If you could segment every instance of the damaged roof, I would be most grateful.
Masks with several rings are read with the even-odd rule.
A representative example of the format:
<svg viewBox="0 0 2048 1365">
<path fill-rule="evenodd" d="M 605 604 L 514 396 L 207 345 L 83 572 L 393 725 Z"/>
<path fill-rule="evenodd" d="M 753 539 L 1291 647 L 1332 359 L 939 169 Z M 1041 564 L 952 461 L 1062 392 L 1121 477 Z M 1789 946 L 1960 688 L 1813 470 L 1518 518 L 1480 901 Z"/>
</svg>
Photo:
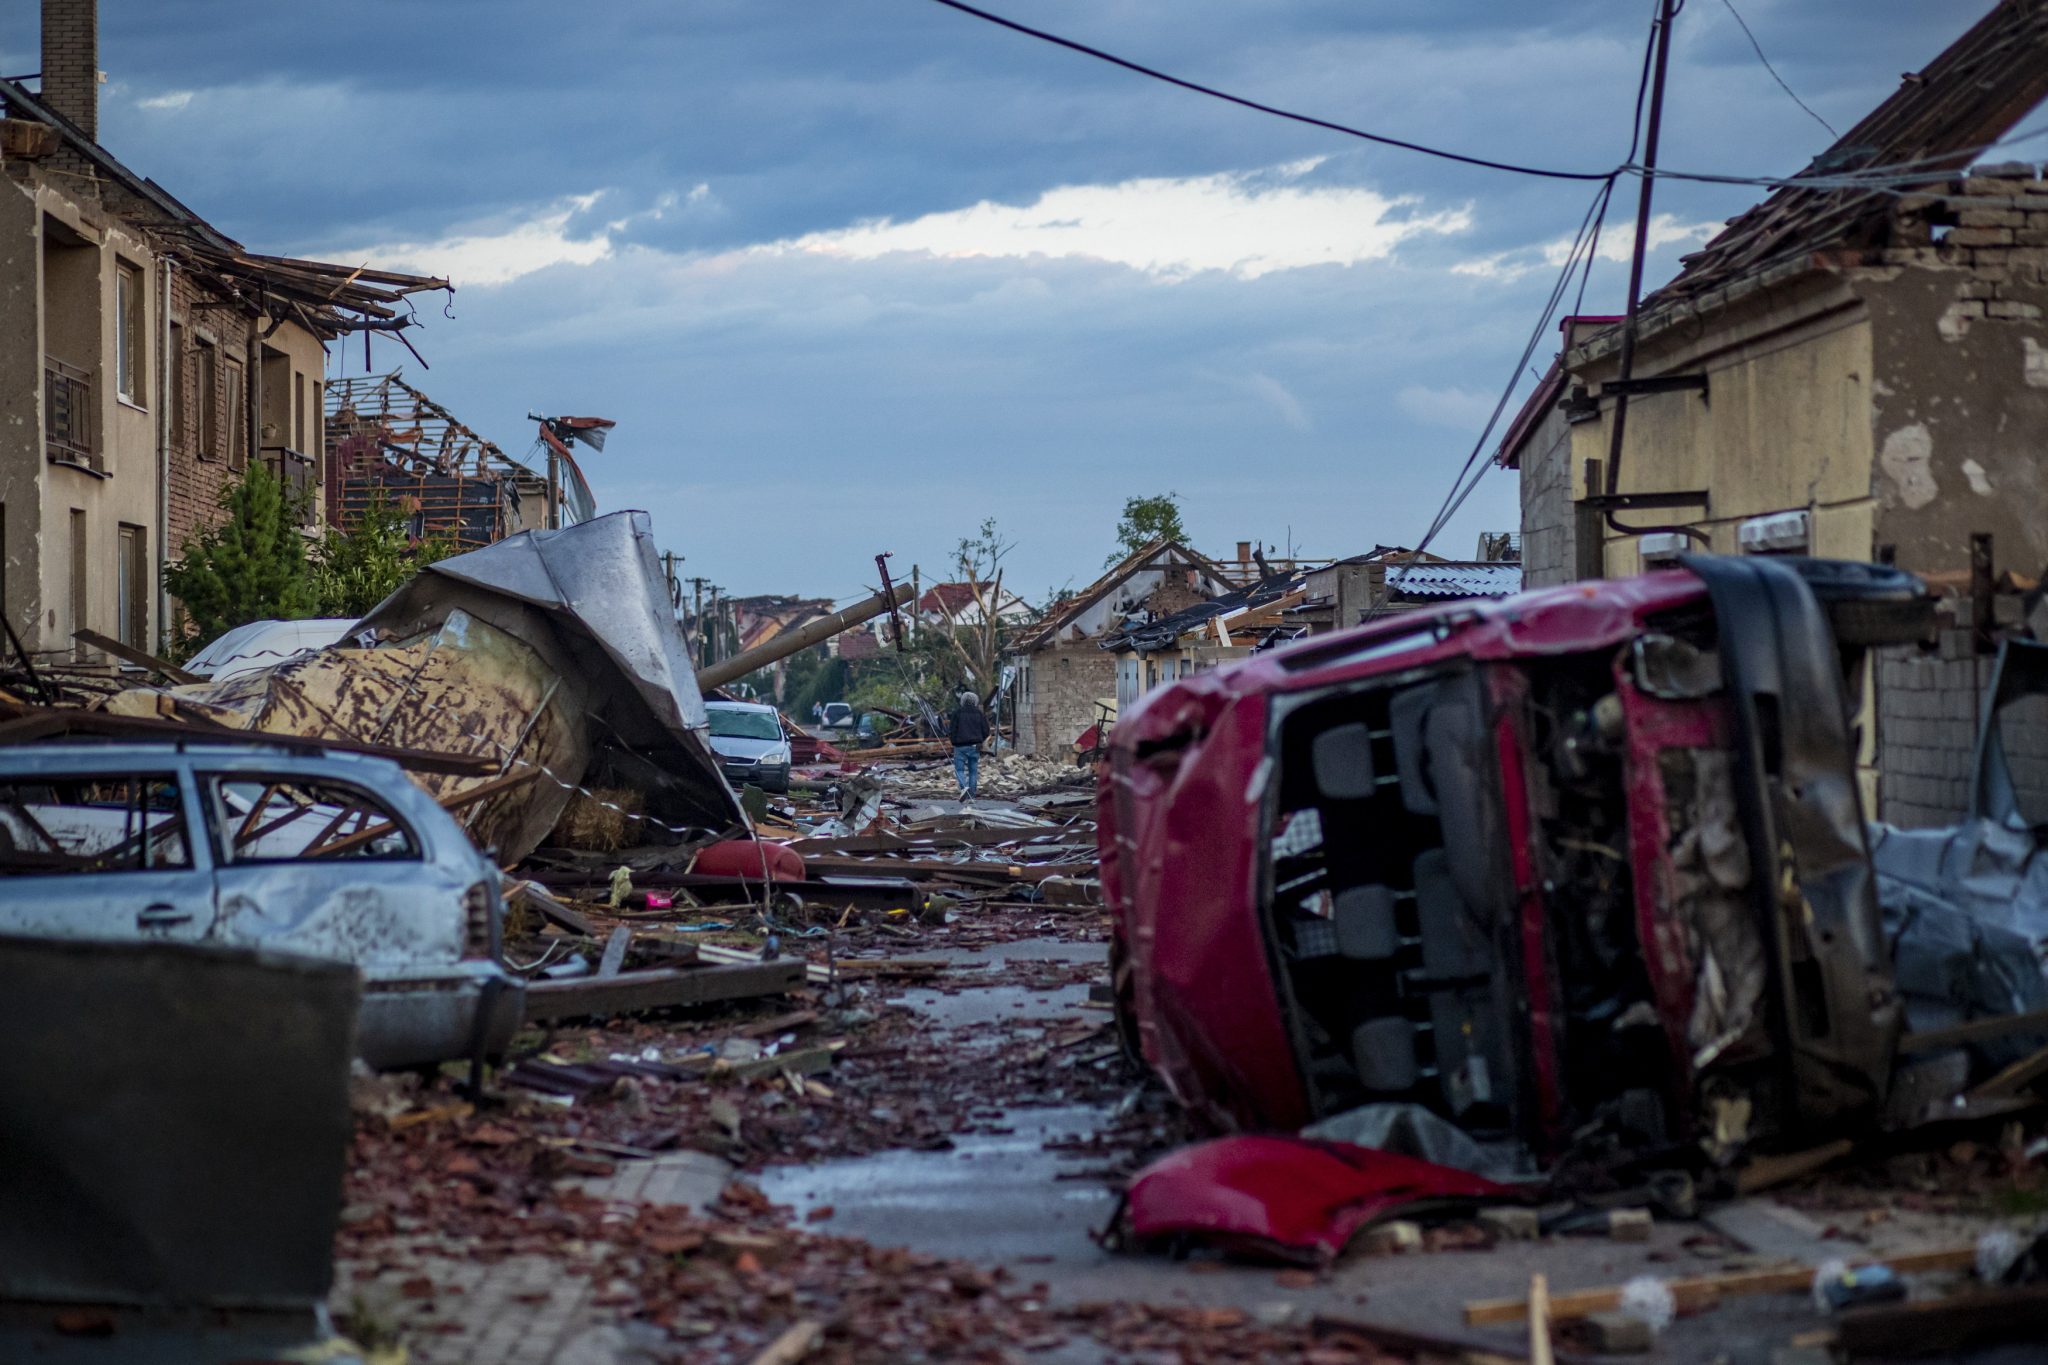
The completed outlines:
<svg viewBox="0 0 2048 1365">
<path fill-rule="evenodd" d="M 411 467 L 425 467 L 442 474 L 494 475 L 509 474 L 539 477 L 531 469 L 507 455 L 502 448 L 476 432 L 393 370 L 386 374 L 328 379 L 323 393 L 329 446 L 358 429 L 367 429 L 381 452 Z"/>
<path fill-rule="evenodd" d="M 1170 553 L 1182 556 L 1186 566 L 1199 570 L 1220 586 L 1230 581 L 1219 565 L 1179 542 L 1157 539 L 1141 547 L 1114 566 L 1097 580 L 1049 613 L 1045 619 L 1021 632 L 1011 648 L 1017 652 L 1029 652 L 1051 642 L 1067 623 L 1082 615 L 1135 573 L 1154 566 L 1161 556 Z"/>
<path fill-rule="evenodd" d="M 1126 622 L 1122 629 L 1106 635 L 1099 646 L 1106 650 L 1132 649 L 1141 653 L 1173 648 L 1181 636 L 1203 628 L 1212 618 L 1232 615 L 1274 603 L 1300 590 L 1308 575 L 1306 571 L 1289 574 L 1274 574 L 1253 585 L 1193 605 L 1184 609 L 1145 622 Z"/>
<path fill-rule="evenodd" d="M 2048 94 L 2048 0 L 2004 0 L 1920 72 L 1906 74 L 1899 89 L 1810 163 L 1800 174 L 1838 176 L 1896 167 L 1922 185 L 1943 181 L 1970 164 Z M 1784 186 L 1738 217 L 1697 252 L 1686 256 L 1681 274 L 1643 301 L 1645 313 L 1680 303 L 1802 255 L 1829 248 L 1879 245 L 1901 182 L 1870 186 Z"/>
<path fill-rule="evenodd" d="M 109 180 L 162 215 L 134 222 L 214 292 L 268 316 L 291 318 L 324 340 L 357 331 L 398 334 L 415 323 L 408 295 L 425 291 L 454 291 L 446 279 L 248 252 L 158 185 L 128 168 L 68 119 L 48 107 L 16 81 L 0 78 L 0 101 L 6 116 L 45 125 Z"/>
</svg>

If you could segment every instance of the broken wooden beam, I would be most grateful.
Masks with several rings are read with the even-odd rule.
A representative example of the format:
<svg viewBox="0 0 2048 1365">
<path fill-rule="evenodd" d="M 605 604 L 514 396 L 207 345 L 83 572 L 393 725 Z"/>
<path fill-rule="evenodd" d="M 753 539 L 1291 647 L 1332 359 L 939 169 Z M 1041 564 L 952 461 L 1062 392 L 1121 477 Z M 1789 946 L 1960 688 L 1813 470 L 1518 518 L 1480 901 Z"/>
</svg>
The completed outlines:
<svg viewBox="0 0 2048 1365">
<path fill-rule="evenodd" d="M 612 977 L 529 982 L 526 989 L 525 1020 L 531 1023 L 578 1017 L 606 1017 L 635 1012 L 786 993 L 803 985 L 805 976 L 801 959 L 781 959 L 764 962 L 745 962 L 686 969 L 660 969 L 627 973 Z"/>
<path fill-rule="evenodd" d="M 1782 1267 L 1666 1280 L 1663 1285 L 1670 1291 L 1680 1314 L 1700 1311 L 1727 1297 L 1803 1291 L 1811 1287 L 1816 1267 L 1798 1264 Z M 1976 1249 L 1973 1244 L 1856 1262 L 1852 1268 L 1879 1264 L 1901 1274 L 1969 1269 L 1975 1265 Z M 1573 1319 L 1620 1308 L 1624 1289 L 1618 1285 L 1548 1295 L 1548 1312 L 1552 1322 Z M 1508 1298 L 1472 1301 L 1464 1307 L 1466 1325 L 1486 1325 L 1522 1321 L 1528 1316 L 1529 1302 L 1523 1295 Z"/>
<path fill-rule="evenodd" d="M 1909 1054 L 1943 1051 L 1955 1046 L 1985 1042 L 2028 1033 L 2048 1036 L 2048 1010 L 2027 1013 L 1993 1016 L 1944 1027 L 1905 1034 L 1899 1041 L 1899 1051 Z"/>
<path fill-rule="evenodd" d="M 94 630 L 86 629 L 73 632 L 74 640 L 165 678 L 169 682 L 180 685 L 200 683 L 203 679 L 145 651 L 123 643 Z"/>
</svg>

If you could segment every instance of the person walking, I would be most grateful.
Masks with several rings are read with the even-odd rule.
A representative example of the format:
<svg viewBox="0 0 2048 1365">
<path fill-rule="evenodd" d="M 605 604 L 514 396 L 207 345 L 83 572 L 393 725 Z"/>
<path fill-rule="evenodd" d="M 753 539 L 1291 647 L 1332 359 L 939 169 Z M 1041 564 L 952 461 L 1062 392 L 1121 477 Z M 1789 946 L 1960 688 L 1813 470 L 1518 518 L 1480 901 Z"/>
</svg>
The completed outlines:
<svg viewBox="0 0 2048 1365">
<path fill-rule="evenodd" d="M 978 795 L 978 775 L 980 746 L 989 737 L 989 727 L 978 697 L 970 690 L 962 689 L 950 722 L 949 738 L 952 744 L 952 761 L 962 801 L 970 801 Z"/>
</svg>

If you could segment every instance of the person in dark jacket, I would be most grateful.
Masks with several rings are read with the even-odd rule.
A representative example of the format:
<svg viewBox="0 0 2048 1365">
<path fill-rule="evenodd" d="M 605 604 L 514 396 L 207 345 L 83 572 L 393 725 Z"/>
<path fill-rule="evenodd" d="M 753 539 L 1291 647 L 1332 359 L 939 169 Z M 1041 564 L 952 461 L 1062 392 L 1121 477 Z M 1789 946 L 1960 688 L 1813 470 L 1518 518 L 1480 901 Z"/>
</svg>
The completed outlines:
<svg viewBox="0 0 2048 1365">
<path fill-rule="evenodd" d="M 962 800 L 973 800 L 978 794 L 978 774 L 980 746 L 989 737 L 989 726 L 977 696 L 971 690 L 962 690 L 951 719 L 949 737 L 953 746 L 952 755 L 954 769 Z"/>
</svg>

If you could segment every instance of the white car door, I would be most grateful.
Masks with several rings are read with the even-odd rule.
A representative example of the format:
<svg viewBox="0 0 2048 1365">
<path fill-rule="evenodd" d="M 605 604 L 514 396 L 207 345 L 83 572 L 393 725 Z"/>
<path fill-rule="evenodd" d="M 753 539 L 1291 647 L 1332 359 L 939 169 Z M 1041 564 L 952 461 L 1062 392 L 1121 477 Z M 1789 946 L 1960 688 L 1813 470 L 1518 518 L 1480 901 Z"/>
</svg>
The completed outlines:
<svg viewBox="0 0 2048 1365">
<path fill-rule="evenodd" d="M 354 963 L 372 978 L 415 974 L 425 965 L 453 963 L 463 952 L 462 886 L 451 883 L 450 874 L 426 860 L 419 836 L 381 797 L 354 782 L 280 772 L 205 772 L 215 824 L 217 933 L 220 940 Z"/>
<path fill-rule="evenodd" d="M 196 939 L 208 935 L 214 916 L 212 873 L 190 777 L 173 764 L 143 763 L 133 772 L 93 760 L 67 767 L 47 765 L 26 749 L 11 773 L 0 774 L 0 931 L 56 936 L 105 939 L 165 938 Z"/>
</svg>

